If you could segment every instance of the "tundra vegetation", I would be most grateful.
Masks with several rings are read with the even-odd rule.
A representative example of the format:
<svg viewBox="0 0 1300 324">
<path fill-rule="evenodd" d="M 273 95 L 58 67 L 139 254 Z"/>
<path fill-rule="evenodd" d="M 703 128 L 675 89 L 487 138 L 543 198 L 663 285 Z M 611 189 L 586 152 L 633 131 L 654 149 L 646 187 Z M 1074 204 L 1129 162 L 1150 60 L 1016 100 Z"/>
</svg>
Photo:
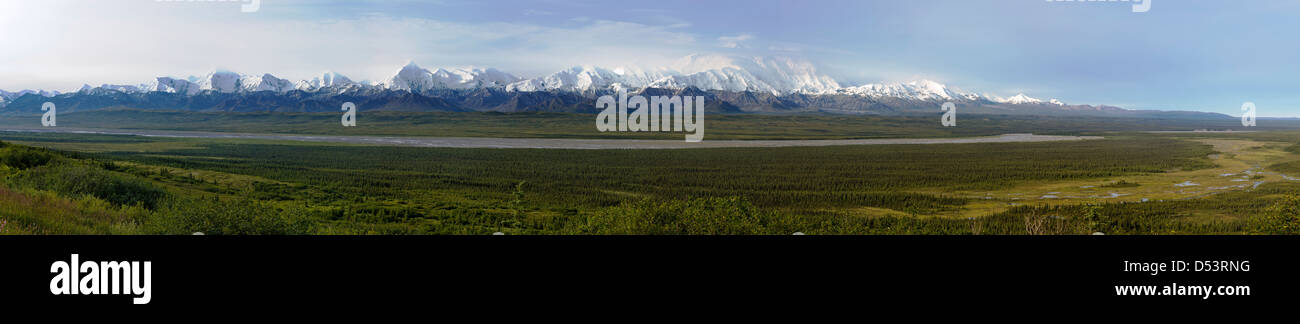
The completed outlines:
<svg viewBox="0 0 1300 324">
<path fill-rule="evenodd" d="M 1063 133 L 1105 135 L 1105 139 L 1067 142 L 652 150 L 570 150 L 395 147 L 225 139 L 160 138 L 110 135 L 0 132 L 0 208 L 1 234 L 433 234 L 792 234 L 839 234 L 1050 235 L 1103 233 L 1112 234 L 1295 234 L 1300 232 L 1300 182 L 1290 175 L 1300 175 L 1300 133 L 1285 131 L 1218 133 L 1130 133 L 1079 129 Z M 807 124 L 829 123 L 833 129 L 869 120 L 907 124 L 907 118 L 810 116 Z M 727 116 L 720 119 L 759 128 L 776 119 Z M 715 126 L 710 136 L 746 137 L 734 127 Z M 860 137 L 856 135 L 804 135 L 810 138 Z"/>
</svg>

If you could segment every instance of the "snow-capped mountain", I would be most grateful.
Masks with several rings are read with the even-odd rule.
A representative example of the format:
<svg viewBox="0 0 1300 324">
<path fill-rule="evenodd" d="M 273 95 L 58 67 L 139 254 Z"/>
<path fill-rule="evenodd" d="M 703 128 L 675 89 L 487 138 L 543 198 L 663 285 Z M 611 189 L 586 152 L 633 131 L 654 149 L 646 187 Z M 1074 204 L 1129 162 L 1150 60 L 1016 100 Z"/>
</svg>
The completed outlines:
<svg viewBox="0 0 1300 324">
<path fill-rule="evenodd" d="M 211 90 L 223 93 L 233 93 L 243 89 L 240 85 L 243 76 L 235 72 L 220 70 L 211 72 L 199 79 L 197 83 L 201 90 Z"/>
<path fill-rule="evenodd" d="M 330 87 L 342 87 L 355 84 L 357 84 L 349 78 L 340 74 L 332 72 L 326 72 L 321 75 L 310 80 L 302 80 L 297 83 L 296 88 L 300 90 L 310 91 L 314 91 L 318 89 Z"/>
<path fill-rule="evenodd" d="M 1066 104 L 1057 99 L 1044 100 L 1031 97 L 1023 93 L 1021 93 L 1011 97 L 1002 97 L 991 95 L 985 95 L 985 98 L 995 103 L 1024 105 L 1029 104 L 1049 104 L 1061 106 L 1065 106 Z"/>
<path fill-rule="evenodd" d="M 154 91 L 192 95 L 208 90 L 224 93 L 271 91 L 282 93 L 296 89 L 294 83 L 288 80 L 276 77 L 268 73 L 260 76 L 252 75 L 243 75 L 228 71 L 214 71 L 202 77 L 191 77 L 184 79 L 169 77 L 158 77 L 155 81 L 132 85 L 124 85 L 104 84 L 97 87 L 83 86 L 81 91 L 87 91 L 95 89 L 101 89 L 117 91 L 127 93 L 154 92 Z"/>
<path fill-rule="evenodd" d="M 647 88 L 678 89 L 694 88 L 706 91 L 755 92 L 781 96 L 794 94 L 859 96 L 875 99 L 890 98 L 919 101 L 982 101 L 1006 104 L 1049 104 L 1066 105 L 1058 101 L 1047 101 L 1020 94 L 1006 98 L 993 95 L 983 95 L 962 91 L 931 80 L 890 83 L 877 83 L 845 87 L 829 76 L 819 72 L 814 64 L 806 60 L 783 57 L 749 57 L 718 55 L 689 55 L 668 66 L 650 69 L 635 67 L 608 68 L 588 65 L 578 66 L 536 78 L 524 79 L 493 68 L 438 68 L 431 71 L 412 62 L 401 68 L 388 81 L 376 84 L 355 81 L 338 73 L 328 72 L 308 80 L 293 82 L 270 74 L 246 75 L 224 70 L 215 70 L 201 77 L 178 78 L 160 77 L 153 81 L 136 85 L 102 85 L 96 88 L 129 93 L 156 91 L 192 95 L 207 91 L 219 93 L 238 93 L 268 91 L 283 93 L 295 90 L 314 92 L 329 88 L 334 93 L 366 89 L 402 91 L 427 94 L 430 90 L 466 90 L 484 88 L 496 88 L 511 92 L 546 92 L 553 91 L 586 93 L 593 91 L 637 90 Z"/>
<path fill-rule="evenodd" d="M 137 93 L 153 91 L 156 89 L 156 82 L 154 83 L 144 83 L 136 85 L 126 85 L 104 84 L 97 87 L 93 87 L 89 85 L 85 85 L 77 92 L 86 92 L 93 91 L 97 89 L 101 89 L 129 93 Z"/>
<path fill-rule="evenodd" d="M 4 98 L 10 100 L 29 94 L 34 94 L 46 97 L 51 97 L 62 94 L 58 91 L 36 90 L 26 89 L 18 91 L 14 92 L 11 92 L 0 90 L 0 98 Z"/>
<path fill-rule="evenodd" d="M 8 103 L 12 102 L 16 99 L 28 94 L 35 94 L 44 97 L 52 97 L 62 94 L 58 91 L 36 90 L 29 90 L 22 90 L 14 92 L 4 91 L 6 90 L 0 90 L 0 107 L 6 106 Z"/>
<path fill-rule="evenodd" d="M 550 75 L 537 78 L 524 80 L 506 85 L 505 90 L 513 92 L 561 91 L 571 91 L 582 92 L 591 90 L 608 89 L 616 90 L 620 88 L 631 89 L 643 88 L 669 75 L 661 71 L 646 71 L 636 68 L 622 67 L 610 69 L 586 65 L 573 67 Z"/>
<path fill-rule="evenodd" d="M 5 107 L 19 98 L 29 94 L 37 95 L 43 97 L 54 97 L 63 94 L 58 91 L 34 90 L 27 89 L 14 92 L 4 91 L 6 90 L 0 90 L 0 107 Z"/>
<path fill-rule="evenodd" d="M 418 92 L 436 89 L 470 89 L 488 87 L 501 87 L 522 79 L 496 69 L 458 68 L 449 70 L 440 68 L 431 72 L 411 62 L 400 70 L 386 83 L 386 87 L 391 90 L 403 90 Z"/>
<path fill-rule="evenodd" d="M 201 86 L 189 80 L 171 78 L 173 77 L 158 77 L 152 91 L 155 91 L 171 93 L 177 93 L 189 95 L 197 94 L 201 90 Z"/>
<path fill-rule="evenodd" d="M 287 92 L 296 89 L 294 83 L 285 79 L 278 78 L 268 73 L 259 77 L 255 76 L 241 76 L 239 85 L 241 90 L 250 92 L 263 91 L 273 91 L 279 93 Z"/>
<path fill-rule="evenodd" d="M 155 81 L 134 85 L 120 85 L 106 84 L 96 87 L 83 86 L 82 92 L 94 89 L 103 89 L 129 93 L 154 92 L 179 93 L 189 95 L 193 95 L 209 90 L 224 93 L 270 91 L 282 93 L 296 89 L 294 82 L 276 77 L 268 73 L 260 76 L 252 75 L 243 75 L 228 71 L 214 71 L 202 77 L 191 77 L 184 79 L 169 77 L 158 77 Z"/>
<path fill-rule="evenodd" d="M 995 102 L 1011 104 L 1039 104 L 1043 102 L 1043 100 L 1035 98 L 1030 97 L 1022 93 L 1013 96 L 1008 98 L 998 98 L 1001 100 L 994 100 Z"/>
<path fill-rule="evenodd" d="M 814 65 L 807 61 L 776 57 L 743 57 L 712 55 L 692 55 L 681 59 L 669 67 L 647 70 L 631 67 L 606 68 L 591 66 L 579 66 L 538 78 L 520 81 L 506 86 L 507 91 L 584 91 L 625 88 L 634 89 L 646 87 L 676 89 L 692 87 L 705 90 L 765 92 L 780 95 L 799 93 L 817 94 L 832 93 L 841 87 L 835 80 L 817 71 Z"/>
<path fill-rule="evenodd" d="M 1011 97 L 975 94 L 931 80 L 843 86 L 807 60 L 781 57 L 751 57 L 716 55 L 689 55 L 667 66 L 654 68 L 579 66 L 527 80 L 493 68 L 446 68 L 426 69 L 412 62 L 404 66 L 384 82 L 355 81 L 338 73 L 326 72 L 310 79 L 293 82 L 268 73 L 247 75 L 225 70 L 214 70 L 200 77 L 162 77 L 136 85 L 103 84 L 97 87 L 86 85 L 78 93 L 56 97 L 57 92 L 26 90 L 15 93 L 0 91 L 0 104 L 23 109 L 38 107 L 43 98 L 29 98 L 16 105 L 17 97 L 33 93 L 75 104 L 82 109 L 101 107 L 178 108 L 200 110 L 281 109 L 289 111 L 314 111 L 333 105 L 339 100 L 366 102 L 379 109 L 474 111 L 588 111 L 594 96 L 620 90 L 660 93 L 708 93 L 717 103 L 717 111 L 829 111 L 895 113 L 931 108 L 947 100 L 975 106 L 1001 104 L 999 113 L 1014 111 L 1024 105 L 1054 105 L 1066 110 L 1086 111 L 1090 107 L 1034 98 L 1022 93 Z M 169 96 L 148 95 L 155 92 L 173 94 Z M 191 101 L 177 96 L 204 98 Z"/>
<path fill-rule="evenodd" d="M 940 100 L 968 100 L 972 101 L 980 99 L 980 95 L 954 90 L 941 83 L 929 80 L 920 80 L 904 83 L 876 83 L 853 87 L 842 88 L 837 93 L 863 96 L 874 98 L 898 98 L 927 101 Z"/>
<path fill-rule="evenodd" d="M 676 88 L 693 87 L 708 90 L 767 92 L 776 95 L 785 95 L 795 93 L 818 94 L 832 93 L 841 87 L 833 78 L 818 72 L 812 62 L 784 57 L 755 57 L 751 58 L 715 55 L 691 55 L 677 61 L 671 69 L 679 74 L 657 81 L 651 85 L 657 87 Z"/>
</svg>

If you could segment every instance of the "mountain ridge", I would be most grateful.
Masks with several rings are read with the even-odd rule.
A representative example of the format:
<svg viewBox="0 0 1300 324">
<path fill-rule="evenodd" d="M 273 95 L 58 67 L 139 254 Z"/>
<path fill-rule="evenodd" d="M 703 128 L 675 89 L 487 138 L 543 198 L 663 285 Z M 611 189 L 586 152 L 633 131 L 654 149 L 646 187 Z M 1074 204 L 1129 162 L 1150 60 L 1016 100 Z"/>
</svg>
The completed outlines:
<svg viewBox="0 0 1300 324">
<path fill-rule="evenodd" d="M 356 82 L 341 74 L 327 71 L 309 80 L 291 81 L 268 73 L 247 75 L 225 70 L 213 70 L 201 77 L 177 78 L 164 76 L 136 85 L 86 85 L 72 94 L 29 89 L 14 93 L 0 90 L 0 113 L 28 113 L 45 101 L 55 102 L 62 112 L 119 107 L 205 111 L 278 111 L 311 112 L 336 111 L 342 102 L 355 102 L 362 110 L 445 111 L 547 111 L 580 112 L 594 111 L 594 97 L 625 91 L 633 93 L 673 94 L 691 93 L 708 97 L 712 111 L 761 113 L 816 112 L 863 114 L 922 114 L 935 112 L 943 102 L 952 102 L 975 111 L 999 114 L 1111 114 L 1128 115 L 1144 113 L 1111 106 L 1070 105 L 1055 99 L 1043 100 L 1022 93 L 1009 97 L 967 92 L 930 80 L 844 86 L 821 72 L 809 61 L 783 57 L 749 57 L 714 55 L 689 55 L 667 67 L 648 70 L 634 67 L 607 68 L 588 65 L 577 66 L 537 78 L 521 78 L 494 68 L 444 68 L 426 69 L 411 61 L 382 83 Z"/>
</svg>

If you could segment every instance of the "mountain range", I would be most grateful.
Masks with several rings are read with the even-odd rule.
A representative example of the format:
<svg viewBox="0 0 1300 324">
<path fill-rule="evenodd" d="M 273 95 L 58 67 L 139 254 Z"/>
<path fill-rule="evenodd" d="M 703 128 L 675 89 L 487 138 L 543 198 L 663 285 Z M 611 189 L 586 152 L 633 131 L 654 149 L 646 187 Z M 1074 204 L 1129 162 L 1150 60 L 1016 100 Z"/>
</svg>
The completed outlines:
<svg viewBox="0 0 1300 324">
<path fill-rule="evenodd" d="M 1134 115 L 1223 116 L 1209 113 L 1140 111 L 1108 106 L 1070 105 L 1055 99 L 1045 100 L 1019 94 L 1009 97 L 965 92 L 931 80 L 843 86 L 805 60 L 782 57 L 746 57 L 715 55 L 689 55 L 666 67 L 656 68 L 578 66 L 528 80 L 493 68 L 442 68 L 428 70 L 412 62 L 399 69 L 390 79 L 381 82 L 355 81 L 339 73 L 327 72 L 308 80 L 292 81 L 269 74 L 248 75 L 222 70 L 185 78 L 163 77 L 133 85 L 86 85 L 71 94 L 40 90 L 0 91 L 0 112 L 11 114 L 38 113 L 43 102 L 54 102 L 62 113 L 112 108 L 247 112 L 262 111 L 295 112 L 336 112 L 343 102 L 355 102 L 361 110 L 433 111 L 493 111 L 506 112 L 535 111 L 594 112 L 594 98 L 624 90 L 634 94 L 706 96 L 706 109 L 715 112 L 818 112 L 889 115 L 938 113 L 942 102 L 955 102 L 967 112 L 1000 114 L 1069 115 Z"/>
</svg>

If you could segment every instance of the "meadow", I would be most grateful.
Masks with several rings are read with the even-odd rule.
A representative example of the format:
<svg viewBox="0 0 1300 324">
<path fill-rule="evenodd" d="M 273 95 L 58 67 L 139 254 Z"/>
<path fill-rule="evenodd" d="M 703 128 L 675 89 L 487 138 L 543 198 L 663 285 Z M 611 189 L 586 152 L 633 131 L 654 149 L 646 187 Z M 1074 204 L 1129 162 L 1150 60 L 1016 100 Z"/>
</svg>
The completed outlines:
<svg viewBox="0 0 1300 324">
<path fill-rule="evenodd" d="M 330 135 L 414 136 L 427 137 L 572 138 L 647 139 L 681 139 L 680 134 L 664 133 L 596 132 L 594 115 L 570 113 L 486 113 L 362 111 L 358 116 L 358 127 L 340 127 L 340 113 L 246 113 L 155 111 L 120 109 L 64 113 L 58 115 L 59 127 L 74 128 L 120 129 Z M 1214 130 L 1242 129 L 1239 120 L 1232 118 L 1213 119 L 1068 117 L 1050 117 L 999 115 L 961 115 L 958 119 L 959 127 L 940 127 L 940 111 L 931 116 L 891 116 L 812 114 L 783 115 L 767 114 L 706 114 L 706 140 L 791 139 L 939 138 L 1001 135 L 1011 133 L 1034 133 L 1044 135 L 1088 135 L 1112 132 L 1209 129 Z M 0 128 L 40 128 L 40 115 L 0 116 Z M 1300 120 L 1269 120 L 1261 123 L 1255 130 L 1289 129 L 1300 128 Z"/>
<path fill-rule="evenodd" d="M 1283 177 L 1297 161 L 1295 132 L 1231 133 L 1106 133 L 1107 139 L 1070 142 L 659 150 L 577 150 L 414 148 L 241 140 L 161 138 L 106 135 L 0 133 L 16 156 L 51 156 L 28 162 L 5 162 L 0 216 L 11 223 L 4 233 L 167 234 L 470 234 L 730 234 L 1093 234 L 1216 234 L 1297 233 L 1293 204 L 1300 185 Z M 1250 188 L 1182 189 L 1178 181 L 1216 181 L 1221 173 L 1263 163 L 1258 185 Z M 1121 197 L 1098 196 L 1119 190 L 1127 193 Z M 1045 198 L 1058 189 L 1059 199 Z"/>
</svg>

